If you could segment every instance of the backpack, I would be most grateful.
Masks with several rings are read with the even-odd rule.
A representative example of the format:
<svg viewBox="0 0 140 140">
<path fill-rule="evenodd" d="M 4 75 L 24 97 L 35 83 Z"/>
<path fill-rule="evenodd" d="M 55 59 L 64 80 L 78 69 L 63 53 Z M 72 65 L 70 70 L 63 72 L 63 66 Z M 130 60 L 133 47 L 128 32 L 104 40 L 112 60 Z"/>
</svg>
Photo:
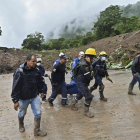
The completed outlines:
<svg viewBox="0 0 140 140">
<path fill-rule="evenodd" d="M 78 77 L 78 72 L 80 67 L 84 65 L 88 66 L 89 68 L 89 65 L 84 61 L 79 61 L 79 63 L 72 69 L 73 75 L 74 78 Z M 81 76 L 81 75 L 80 74 L 80 76 Z"/>
</svg>

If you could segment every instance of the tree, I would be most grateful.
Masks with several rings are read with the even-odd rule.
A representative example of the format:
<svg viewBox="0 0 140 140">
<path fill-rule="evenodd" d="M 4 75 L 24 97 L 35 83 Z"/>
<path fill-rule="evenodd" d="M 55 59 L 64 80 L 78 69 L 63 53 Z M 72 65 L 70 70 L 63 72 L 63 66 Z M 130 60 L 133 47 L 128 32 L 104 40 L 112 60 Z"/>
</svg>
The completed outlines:
<svg viewBox="0 0 140 140">
<path fill-rule="evenodd" d="M 119 7 L 118 5 L 112 6 L 113 5 L 109 6 L 109 7 L 105 9 L 105 11 L 100 12 L 100 15 L 97 22 L 94 23 L 94 25 L 93 30 L 94 30 L 96 34 L 96 38 L 97 40 L 100 39 L 111 36 L 114 32 L 114 30 L 113 26 L 114 26 L 118 23 L 120 22 L 122 12 Z"/>
<path fill-rule="evenodd" d="M 135 4 L 129 4 L 125 7 L 121 8 L 123 9 L 123 13 L 122 16 L 124 17 L 128 17 L 135 16 L 140 17 L 140 9 L 139 11 L 140 7 L 140 1 L 139 1 Z"/>
<path fill-rule="evenodd" d="M 41 49 L 41 44 L 45 41 L 44 38 L 45 37 L 41 34 L 43 33 L 35 32 L 35 34 L 31 34 L 27 35 L 27 38 L 23 40 L 22 47 L 23 45 L 23 49 L 26 49 L 24 48 L 28 49 L 41 50 L 42 48 Z"/>
<path fill-rule="evenodd" d="M 117 26 L 116 27 L 117 30 L 121 32 L 119 33 L 123 33 L 121 34 L 126 33 L 138 30 L 140 29 L 140 18 L 136 17 L 137 16 L 133 16 L 129 18 L 125 17 L 120 18 L 122 19 L 122 22 Z"/>
</svg>

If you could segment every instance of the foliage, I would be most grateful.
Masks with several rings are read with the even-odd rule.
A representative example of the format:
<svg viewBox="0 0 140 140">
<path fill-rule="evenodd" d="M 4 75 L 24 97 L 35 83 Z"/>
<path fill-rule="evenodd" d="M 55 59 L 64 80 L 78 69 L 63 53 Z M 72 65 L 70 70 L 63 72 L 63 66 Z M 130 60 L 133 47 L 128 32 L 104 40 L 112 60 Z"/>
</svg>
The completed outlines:
<svg viewBox="0 0 140 140">
<path fill-rule="evenodd" d="M 113 27 L 114 26 L 118 23 L 120 22 L 122 12 L 119 7 L 118 5 L 112 6 L 113 5 L 109 6 L 109 7 L 105 9 L 105 11 L 100 12 L 100 15 L 97 22 L 94 23 L 94 25 L 93 30 L 94 30 L 96 35 L 96 39 L 101 39 L 112 35 L 116 35 L 115 31 Z"/>
<path fill-rule="evenodd" d="M 135 4 L 128 4 L 125 8 L 124 6 L 120 7 L 123 11 L 122 16 L 124 17 L 128 17 L 135 16 L 140 17 L 140 9 L 139 11 L 140 7 L 140 1 L 139 1 Z"/>
<path fill-rule="evenodd" d="M 37 32 L 34 33 L 36 34 L 31 34 L 27 35 L 27 38 L 23 40 L 22 47 L 23 45 L 23 49 L 29 49 L 38 50 L 42 50 L 41 45 L 44 41 L 44 37 L 41 33 Z"/>
<path fill-rule="evenodd" d="M 77 35 L 75 38 L 71 39 L 60 38 L 58 39 L 52 39 L 47 43 L 45 45 L 44 49 L 50 50 L 54 49 L 59 50 L 63 50 L 67 49 L 80 47 L 84 45 L 88 44 L 94 41 L 95 41 L 94 33 L 90 32 L 86 33 L 88 34 L 81 36 L 83 35 Z"/>
<path fill-rule="evenodd" d="M 52 60 L 53 58 L 53 56 L 51 55 L 49 55 L 45 57 L 45 60 Z"/>
<path fill-rule="evenodd" d="M 83 33 L 81 32 L 85 29 L 79 26 L 79 28 L 73 27 L 70 32 L 70 30 L 69 25 L 65 26 L 64 31 L 63 29 L 61 35 L 60 33 L 61 38 L 56 39 L 52 39 L 48 42 L 44 44 L 44 37 L 41 33 L 37 32 L 34 33 L 36 34 L 31 34 L 27 35 L 27 38 L 23 40 L 22 47 L 23 45 L 23 49 L 30 50 L 36 50 L 44 52 L 46 50 L 51 50 L 56 51 L 54 50 L 59 50 L 67 51 L 67 49 L 73 48 L 77 48 L 103 38 L 117 35 L 134 31 L 139 30 L 140 30 L 140 12 L 139 10 L 140 6 L 140 2 L 136 2 L 138 3 L 134 5 L 129 5 L 125 7 L 121 7 L 121 8 L 117 5 L 114 6 L 112 5 L 108 7 L 103 11 L 101 11 L 97 21 L 95 22 L 94 23 L 94 27 L 91 29 L 95 31 L 93 32 L 88 32 L 84 35 L 79 35 Z M 79 34 L 72 38 L 73 34 L 77 33 L 77 34 Z M 115 44 L 110 44 L 110 48 L 111 47 Z M 133 15 L 137 13 L 138 17 Z M 134 13 L 132 14 L 129 13 Z"/>
<path fill-rule="evenodd" d="M 140 29 L 140 18 L 136 17 L 137 16 L 133 16 L 129 18 L 125 17 L 123 17 L 121 18 L 121 22 L 116 28 L 116 30 L 120 31 L 121 34 L 130 32 L 135 31 Z"/>
</svg>

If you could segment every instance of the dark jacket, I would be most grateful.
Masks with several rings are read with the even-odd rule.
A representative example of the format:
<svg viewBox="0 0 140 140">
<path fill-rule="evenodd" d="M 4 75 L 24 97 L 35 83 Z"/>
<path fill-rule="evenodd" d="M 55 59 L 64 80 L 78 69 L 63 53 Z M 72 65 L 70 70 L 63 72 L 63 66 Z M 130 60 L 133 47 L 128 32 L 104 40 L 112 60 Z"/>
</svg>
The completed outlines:
<svg viewBox="0 0 140 140">
<path fill-rule="evenodd" d="M 51 74 L 52 80 L 53 85 L 55 83 L 59 84 L 65 81 L 65 76 L 66 68 L 65 64 L 61 64 L 60 62 L 56 64 L 55 63 L 53 70 Z"/>
<path fill-rule="evenodd" d="M 14 103 L 18 102 L 20 98 L 22 100 L 26 100 L 30 99 L 35 98 L 38 94 L 43 92 L 43 79 L 39 70 L 37 67 L 32 69 L 28 69 L 26 61 L 25 63 L 21 65 L 19 69 L 16 70 L 13 76 L 13 84 L 11 96 Z"/>
<path fill-rule="evenodd" d="M 140 55 L 136 56 L 133 62 L 131 69 L 133 74 L 138 73 L 140 73 Z"/>
<path fill-rule="evenodd" d="M 45 74 L 45 70 L 43 66 L 39 66 L 36 68 L 38 68 L 40 72 L 43 79 L 44 84 L 45 82 L 45 81 L 44 77 L 48 77 L 48 74 Z"/>
<path fill-rule="evenodd" d="M 97 60 L 92 63 L 92 67 L 94 72 L 94 77 L 96 77 L 98 75 L 103 76 L 101 77 L 109 76 L 109 75 L 107 71 L 106 62 L 104 61 L 102 61 L 99 59 Z"/>
<path fill-rule="evenodd" d="M 94 78 L 93 77 L 91 74 L 92 70 L 91 68 L 91 64 L 89 63 L 88 63 L 85 59 L 81 62 L 86 64 L 83 65 L 79 67 L 81 68 L 78 69 L 78 75 L 75 81 L 78 82 L 84 83 L 86 86 L 89 86 L 90 81 Z"/>
<path fill-rule="evenodd" d="M 40 65 L 40 66 L 37 67 L 40 71 L 41 72 L 41 76 L 46 77 L 48 77 L 48 74 L 45 74 L 45 71 L 44 67 Z"/>
<path fill-rule="evenodd" d="M 38 66 L 37 68 L 40 70 L 41 76 L 44 76 L 45 74 L 45 70 L 43 66 Z"/>
</svg>

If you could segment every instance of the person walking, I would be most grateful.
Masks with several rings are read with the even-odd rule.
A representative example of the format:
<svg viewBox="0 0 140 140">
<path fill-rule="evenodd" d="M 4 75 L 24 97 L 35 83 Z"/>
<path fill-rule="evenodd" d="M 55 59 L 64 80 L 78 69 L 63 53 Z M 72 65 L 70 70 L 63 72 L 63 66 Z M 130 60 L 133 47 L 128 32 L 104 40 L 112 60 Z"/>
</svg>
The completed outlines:
<svg viewBox="0 0 140 140">
<path fill-rule="evenodd" d="M 54 66 L 54 67 L 51 74 L 52 84 L 52 93 L 50 97 L 49 96 L 48 101 L 51 107 L 52 105 L 53 107 L 53 102 L 59 93 L 63 94 L 62 95 L 62 98 L 61 103 L 63 106 L 67 106 L 67 92 L 65 80 L 66 67 L 65 63 L 66 65 L 66 59 L 68 59 L 65 55 L 61 55 L 63 56 L 60 56 L 60 62 L 55 65 Z"/>
<path fill-rule="evenodd" d="M 42 136 L 42 137 L 47 135 L 47 133 L 40 130 L 41 112 L 41 103 L 39 97 L 39 93 L 41 94 L 41 98 L 43 98 L 44 95 L 43 90 L 43 79 L 39 70 L 36 66 L 36 56 L 34 55 L 28 55 L 25 63 L 20 66 L 15 72 L 13 76 L 13 83 L 11 97 L 14 104 L 14 109 L 17 111 L 19 107 L 18 119 L 19 121 L 19 130 L 20 132 L 24 132 L 25 131 L 24 122 L 24 118 L 26 114 L 29 103 L 30 104 L 34 115 L 34 136 Z"/>
<path fill-rule="evenodd" d="M 84 52 L 82 51 L 80 51 L 77 58 L 75 58 L 72 65 L 72 70 L 79 62 L 79 61 L 83 59 L 84 57 Z"/>
<path fill-rule="evenodd" d="M 50 75 L 46 74 L 45 75 L 45 70 L 43 66 L 41 65 L 42 61 L 43 60 L 39 57 L 37 57 L 37 66 L 40 71 L 41 75 L 43 79 L 43 88 L 44 98 L 43 96 L 42 101 L 46 101 L 44 102 L 48 101 L 46 100 L 47 90 L 47 83 L 46 85 L 44 77 L 46 77 L 50 78 Z"/>
<path fill-rule="evenodd" d="M 74 67 L 80 62 L 78 61 L 82 61 L 84 57 L 84 52 L 82 51 L 80 51 L 77 58 L 75 58 L 72 64 L 72 69 L 74 69 Z M 73 78 L 73 71 L 72 73 L 72 80 Z"/>
<path fill-rule="evenodd" d="M 140 90 L 140 54 L 136 56 L 134 60 L 131 68 L 133 77 L 132 80 L 129 85 L 128 90 L 128 94 L 131 95 L 135 95 L 137 94 L 133 93 L 133 89 L 135 84 L 138 82 L 139 84 L 138 88 L 139 87 Z"/>
<path fill-rule="evenodd" d="M 4 50 L 4 53 L 6 56 L 7 52 L 6 47 Z"/>
<path fill-rule="evenodd" d="M 106 77 L 106 79 L 111 81 L 112 83 L 112 81 L 109 77 L 108 71 L 107 70 L 106 63 L 105 61 L 107 56 L 106 52 L 102 51 L 103 52 L 100 52 L 99 56 L 100 58 L 92 63 L 92 65 L 94 73 L 95 82 L 93 86 L 91 87 L 90 88 L 90 92 L 94 91 L 93 90 L 97 89 L 98 85 L 99 86 L 100 100 L 105 101 L 107 101 L 107 98 L 105 98 L 103 93 L 105 85 L 104 87 L 104 85 L 102 81 L 103 78 Z"/>
<path fill-rule="evenodd" d="M 91 66 L 92 61 L 93 63 L 93 59 L 96 55 L 96 53 L 95 49 L 91 48 L 90 48 L 85 51 L 85 56 L 84 60 L 80 63 L 79 62 L 79 67 L 78 64 L 75 68 L 74 73 L 74 77 L 75 75 L 74 79 L 76 83 L 76 85 L 78 89 L 78 93 L 75 98 L 74 97 L 71 103 L 70 108 L 75 111 L 79 109 L 76 107 L 76 103 L 83 97 L 85 97 L 84 108 L 84 113 L 86 116 L 91 118 L 94 117 L 94 114 L 89 111 L 89 109 L 93 96 L 90 92 L 88 88 L 90 82 L 93 78 Z"/>
<path fill-rule="evenodd" d="M 59 55 L 59 59 L 58 59 L 54 62 L 53 67 L 53 69 L 55 65 L 60 62 L 60 58 L 62 55 L 66 55 L 64 53 L 60 53 Z"/>
</svg>

